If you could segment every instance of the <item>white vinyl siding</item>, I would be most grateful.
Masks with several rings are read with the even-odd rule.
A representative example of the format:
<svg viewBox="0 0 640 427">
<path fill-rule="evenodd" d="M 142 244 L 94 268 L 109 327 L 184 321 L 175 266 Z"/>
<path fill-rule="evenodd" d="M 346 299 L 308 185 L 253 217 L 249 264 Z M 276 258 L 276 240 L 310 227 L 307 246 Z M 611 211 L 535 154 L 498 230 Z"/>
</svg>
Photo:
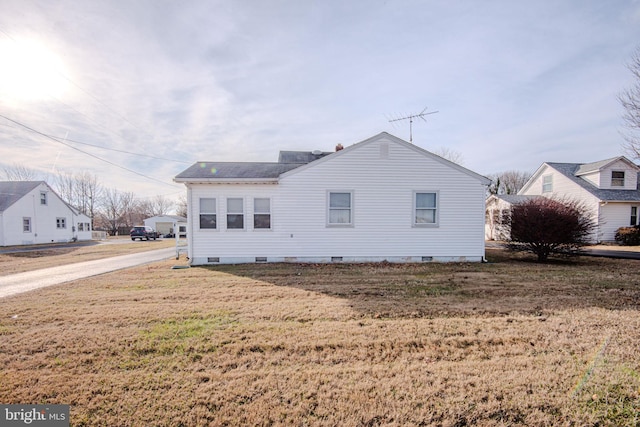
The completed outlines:
<svg viewBox="0 0 640 427">
<path fill-rule="evenodd" d="M 217 229 L 217 206 L 215 198 L 199 198 L 199 229 Z"/>
<path fill-rule="evenodd" d="M 22 197 L 6 209 L 0 216 L 0 246 L 68 242 L 75 238 L 82 241 L 91 240 L 91 232 L 77 233 L 74 226 L 79 219 L 85 222 L 90 221 L 87 216 L 74 211 L 44 182 L 35 186 Z M 42 200 L 46 200 L 46 204 L 41 204 Z"/>
<path fill-rule="evenodd" d="M 484 212 L 486 187 L 481 180 L 429 155 L 409 144 L 396 143 L 394 139 L 381 138 L 337 153 L 282 175 L 276 184 L 189 184 L 190 199 L 196 201 L 201 197 L 242 198 L 248 202 L 244 210 L 253 211 L 251 203 L 256 198 L 269 198 L 271 202 L 271 232 L 265 233 L 248 231 L 241 233 L 224 230 L 215 235 L 196 232 L 190 235 L 193 264 L 207 263 L 207 258 L 219 258 L 221 262 L 254 262 L 257 257 L 281 261 L 338 260 L 391 260 L 420 261 L 424 258 L 481 260 L 484 255 Z M 438 191 L 437 206 L 437 227 L 413 227 L 415 190 Z M 350 193 L 350 225 L 329 226 L 330 193 Z M 388 157 L 380 159 L 381 143 L 388 144 Z M 188 218 L 198 218 L 191 205 Z"/>
</svg>

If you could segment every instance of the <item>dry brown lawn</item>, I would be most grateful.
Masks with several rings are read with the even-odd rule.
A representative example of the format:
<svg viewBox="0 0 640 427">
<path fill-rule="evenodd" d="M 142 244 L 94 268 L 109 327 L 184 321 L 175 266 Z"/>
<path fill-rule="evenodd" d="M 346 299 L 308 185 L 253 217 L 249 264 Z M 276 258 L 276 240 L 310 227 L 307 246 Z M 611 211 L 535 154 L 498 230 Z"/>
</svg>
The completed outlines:
<svg viewBox="0 0 640 427">
<path fill-rule="evenodd" d="M 328 425 L 333 426 L 421 425 L 554 426 L 637 426 L 640 422 L 640 261 L 581 258 L 572 263 L 560 261 L 541 265 L 491 249 L 488 264 L 356 264 L 306 265 L 294 264 L 222 266 L 211 268 L 170 269 L 176 262 L 170 260 L 0 300 L 0 403 L 70 403 L 72 426 Z"/>
<path fill-rule="evenodd" d="M 29 252 L 22 252 L 0 253 L 0 276 L 18 273 L 38 269 L 79 262 L 88 261 L 109 257 L 175 246 L 175 239 L 165 239 L 153 241 L 132 241 L 127 237 L 115 237 L 106 242 L 93 241 L 75 245 L 62 244 L 56 245 L 46 245 L 46 249 L 31 245 Z M 0 247 L 4 251 L 19 250 L 25 247 Z"/>
</svg>

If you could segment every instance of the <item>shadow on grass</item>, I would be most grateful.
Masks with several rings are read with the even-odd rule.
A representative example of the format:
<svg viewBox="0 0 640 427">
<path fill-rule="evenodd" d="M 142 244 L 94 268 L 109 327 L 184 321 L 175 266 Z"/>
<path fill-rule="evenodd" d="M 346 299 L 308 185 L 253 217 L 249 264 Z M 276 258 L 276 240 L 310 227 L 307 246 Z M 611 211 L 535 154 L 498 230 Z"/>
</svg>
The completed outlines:
<svg viewBox="0 0 640 427">
<path fill-rule="evenodd" d="M 367 316 L 396 318 L 401 317 L 422 317 L 534 315 L 543 317 L 556 311 L 592 307 L 640 310 L 640 261 L 606 259 L 583 257 L 572 259 L 553 259 L 543 264 L 535 262 L 535 258 L 499 250 L 487 250 L 489 263 L 434 263 L 412 264 L 373 263 L 359 264 L 256 264 L 228 265 L 203 268 L 258 280 L 278 286 L 285 286 L 348 300 L 350 307 Z"/>
</svg>

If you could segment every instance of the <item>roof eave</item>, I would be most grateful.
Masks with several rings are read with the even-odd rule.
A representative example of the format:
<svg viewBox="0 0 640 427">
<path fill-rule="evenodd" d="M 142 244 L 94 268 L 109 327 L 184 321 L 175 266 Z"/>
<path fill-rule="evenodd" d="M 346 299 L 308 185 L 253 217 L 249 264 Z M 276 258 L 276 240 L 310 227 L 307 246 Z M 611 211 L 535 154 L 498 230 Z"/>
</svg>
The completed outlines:
<svg viewBox="0 0 640 427">
<path fill-rule="evenodd" d="M 174 178 L 174 182 L 178 183 L 193 184 L 277 184 L 280 178 L 218 178 L 214 179 L 210 178 Z"/>
</svg>

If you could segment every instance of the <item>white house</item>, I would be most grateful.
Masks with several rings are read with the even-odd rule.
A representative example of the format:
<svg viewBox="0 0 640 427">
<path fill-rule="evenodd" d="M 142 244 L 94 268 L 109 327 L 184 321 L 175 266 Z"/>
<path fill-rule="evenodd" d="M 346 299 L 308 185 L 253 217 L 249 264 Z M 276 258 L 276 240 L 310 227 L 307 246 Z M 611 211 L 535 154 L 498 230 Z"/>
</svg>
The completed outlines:
<svg viewBox="0 0 640 427">
<path fill-rule="evenodd" d="M 638 212 L 640 205 L 639 177 L 640 167 L 623 156 L 591 163 L 543 163 L 517 195 L 530 196 L 534 195 L 560 198 L 567 197 L 582 201 L 591 213 L 598 226 L 593 238 L 594 242 L 613 242 L 616 230 L 621 227 L 639 224 Z"/>
<path fill-rule="evenodd" d="M 67 242 L 75 240 L 91 240 L 91 221 L 89 217 L 80 213 L 65 202 L 43 181 L 1 181 L 0 186 L 0 246 L 35 244 L 58 242 Z"/>
<path fill-rule="evenodd" d="M 485 239 L 490 240 L 495 240 L 499 241 L 508 239 L 510 234 L 509 231 L 500 226 L 501 215 L 515 204 L 517 204 L 536 196 L 506 195 L 492 195 L 488 197 L 486 201 L 485 222 Z"/>
<path fill-rule="evenodd" d="M 173 179 L 187 186 L 188 220 L 188 255 L 193 265 L 225 263 L 266 262 L 353 262 L 377 261 L 404 262 L 449 261 L 481 261 L 484 257 L 484 201 L 488 179 L 385 132 L 335 152 L 281 152 L 278 163 L 247 162 L 198 162 Z"/>
<path fill-rule="evenodd" d="M 151 227 L 156 231 L 162 235 L 174 235 L 178 229 L 178 224 L 187 222 L 185 217 L 174 215 L 164 215 L 162 216 L 156 216 L 148 218 L 144 220 L 144 225 Z"/>
</svg>

